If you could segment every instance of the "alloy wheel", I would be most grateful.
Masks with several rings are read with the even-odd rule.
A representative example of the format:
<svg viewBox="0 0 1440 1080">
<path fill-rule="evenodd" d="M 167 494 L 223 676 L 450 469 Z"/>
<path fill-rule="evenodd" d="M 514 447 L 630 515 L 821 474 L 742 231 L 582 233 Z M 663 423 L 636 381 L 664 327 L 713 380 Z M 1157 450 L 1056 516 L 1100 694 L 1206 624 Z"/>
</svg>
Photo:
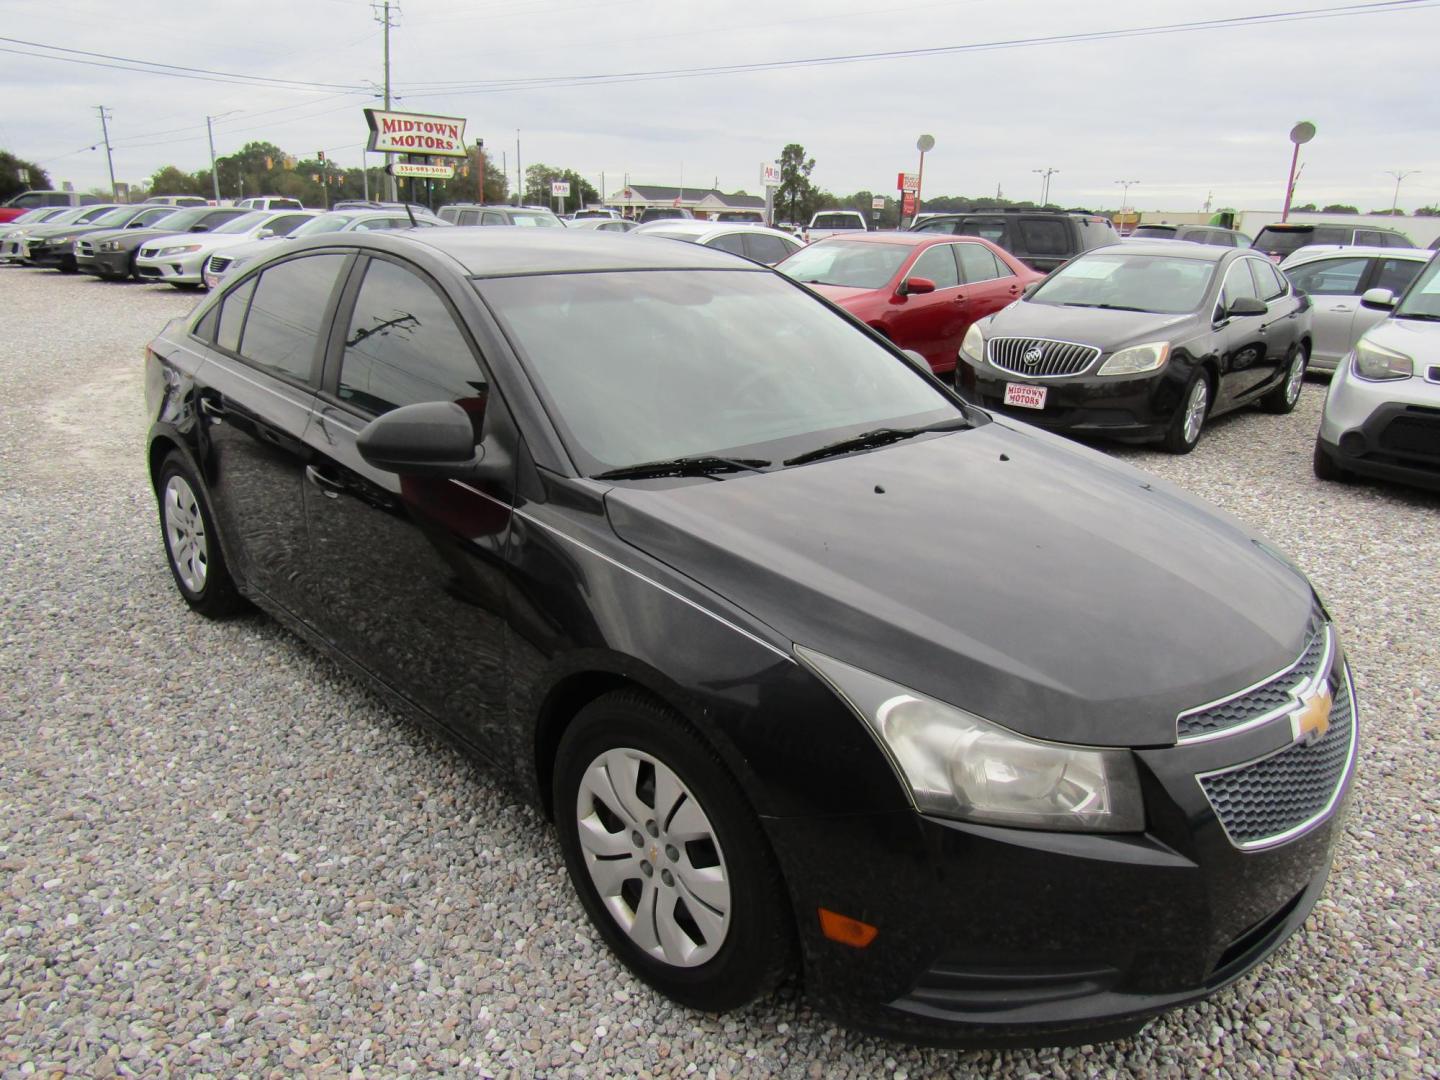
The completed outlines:
<svg viewBox="0 0 1440 1080">
<path fill-rule="evenodd" d="M 170 556 L 177 574 L 187 589 L 197 595 L 204 591 L 209 567 L 209 556 L 203 516 L 194 491 L 182 475 L 172 475 L 166 484 L 163 497 L 165 535 Z"/>
<path fill-rule="evenodd" d="M 1208 402 L 1208 381 L 1202 377 L 1195 381 L 1187 402 L 1183 430 L 1184 438 L 1187 444 L 1192 444 L 1198 440 L 1205 418 Z"/>
<path fill-rule="evenodd" d="M 1298 399 L 1303 383 L 1305 371 L 1304 354 L 1303 350 L 1297 349 L 1292 359 L 1285 390 L 1285 399 L 1287 406 L 1293 406 Z"/>
<path fill-rule="evenodd" d="M 732 906 L 731 887 L 723 852 L 709 817 L 693 793 L 670 767 L 649 753 L 621 746 L 601 753 L 586 767 L 577 792 L 575 814 L 585 867 L 605 909 L 634 944 L 654 960 L 679 967 L 696 967 L 715 957 L 727 937 Z"/>
</svg>

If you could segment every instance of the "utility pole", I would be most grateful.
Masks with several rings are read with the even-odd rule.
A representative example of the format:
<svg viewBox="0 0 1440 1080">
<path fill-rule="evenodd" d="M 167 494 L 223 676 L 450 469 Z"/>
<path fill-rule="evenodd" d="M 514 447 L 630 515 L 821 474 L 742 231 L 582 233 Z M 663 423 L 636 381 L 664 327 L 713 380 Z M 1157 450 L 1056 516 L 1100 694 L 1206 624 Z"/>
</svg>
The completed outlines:
<svg viewBox="0 0 1440 1080">
<path fill-rule="evenodd" d="M 476 140 L 477 176 L 477 202 L 483 205 L 485 201 L 484 186 L 485 166 L 484 141 L 483 138 Z"/>
<path fill-rule="evenodd" d="M 1387 175 L 1394 177 L 1396 182 L 1392 204 L 1391 213 L 1394 214 L 1398 206 L 1398 193 L 1401 181 L 1407 177 L 1421 171 L 1419 170 L 1397 171 L 1387 171 Z"/>
<path fill-rule="evenodd" d="M 520 129 L 516 128 L 516 135 L 517 165 L 517 182 L 516 205 L 517 207 L 523 204 L 523 173 L 521 163 Z"/>
<path fill-rule="evenodd" d="M 96 106 L 102 125 L 102 132 L 107 153 L 107 162 L 109 171 L 112 199 L 118 198 L 114 172 L 112 150 L 108 135 L 107 119 L 112 115 L 103 105 Z"/>
<path fill-rule="evenodd" d="M 362 148 L 361 152 L 362 170 L 363 197 L 367 204 L 370 200 L 370 196 L 368 180 L 368 167 L 366 159 L 366 150 Z"/>
<path fill-rule="evenodd" d="M 392 20 L 392 0 L 379 0 L 378 7 L 375 11 L 375 17 L 383 26 L 384 99 L 384 107 L 387 112 L 391 109 L 390 36 L 390 31 L 395 24 Z M 393 159 L 391 154 L 387 152 L 385 156 L 389 201 L 398 201 L 396 180 L 389 168 Z M 399 16 L 399 6 L 398 1 L 394 4 L 395 16 Z"/>
<path fill-rule="evenodd" d="M 1061 170 L 1052 167 L 1048 167 L 1043 169 L 1033 169 L 1032 172 L 1042 176 L 1042 196 L 1040 204 L 1042 208 L 1049 204 L 1049 197 L 1050 177 Z"/>
<path fill-rule="evenodd" d="M 212 177 L 212 183 L 215 205 L 220 205 L 220 193 L 213 138 L 212 116 L 207 115 L 206 119 Z"/>
</svg>

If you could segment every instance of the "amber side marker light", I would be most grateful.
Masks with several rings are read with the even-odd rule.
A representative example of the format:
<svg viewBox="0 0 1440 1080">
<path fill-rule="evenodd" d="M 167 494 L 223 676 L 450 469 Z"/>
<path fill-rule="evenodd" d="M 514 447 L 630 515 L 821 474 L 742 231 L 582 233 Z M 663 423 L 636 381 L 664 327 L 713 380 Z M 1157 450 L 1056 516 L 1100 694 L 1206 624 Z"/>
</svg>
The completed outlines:
<svg viewBox="0 0 1440 1080">
<path fill-rule="evenodd" d="M 822 907 L 817 909 L 823 934 L 831 940 L 857 948 L 865 948 L 874 940 L 878 933 L 878 928 L 867 923 L 840 914 Z"/>
</svg>

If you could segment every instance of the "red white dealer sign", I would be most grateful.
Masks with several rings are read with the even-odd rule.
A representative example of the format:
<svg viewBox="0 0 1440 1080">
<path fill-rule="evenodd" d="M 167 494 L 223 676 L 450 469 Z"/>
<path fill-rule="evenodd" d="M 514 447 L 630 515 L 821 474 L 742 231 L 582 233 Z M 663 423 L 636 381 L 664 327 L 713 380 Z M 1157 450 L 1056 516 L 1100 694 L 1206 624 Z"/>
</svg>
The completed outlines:
<svg viewBox="0 0 1440 1080">
<path fill-rule="evenodd" d="M 467 157 L 469 152 L 464 142 L 465 120 L 460 118 L 390 111 L 367 108 L 364 112 L 370 128 L 369 151 L 434 156 Z"/>
</svg>

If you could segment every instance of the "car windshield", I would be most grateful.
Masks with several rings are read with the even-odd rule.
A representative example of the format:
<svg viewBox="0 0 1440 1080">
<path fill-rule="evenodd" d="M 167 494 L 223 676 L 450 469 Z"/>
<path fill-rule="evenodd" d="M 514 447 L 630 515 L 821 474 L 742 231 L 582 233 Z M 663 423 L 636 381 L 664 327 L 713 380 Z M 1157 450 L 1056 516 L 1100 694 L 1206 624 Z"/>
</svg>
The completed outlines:
<svg viewBox="0 0 1440 1080">
<path fill-rule="evenodd" d="M 1404 295 L 1401 301 L 1394 310 L 1394 317 L 1429 320 L 1440 319 L 1440 259 L 1432 258 Z"/>
<path fill-rule="evenodd" d="M 811 227 L 818 229 L 829 229 L 862 228 L 861 222 L 855 215 L 847 214 L 816 214 Z"/>
<path fill-rule="evenodd" d="M 253 212 L 241 215 L 228 221 L 212 230 L 212 234 L 239 234 L 249 232 L 271 217 L 271 211 L 253 211 Z"/>
<path fill-rule="evenodd" d="M 86 207 L 75 207 L 67 210 L 45 220 L 45 224 L 57 225 L 73 223 L 79 220 L 87 214 L 90 208 Z"/>
<path fill-rule="evenodd" d="M 293 230 L 288 235 L 292 238 L 298 238 L 311 235 L 340 231 L 357 219 L 352 215 L 330 213 L 321 215 L 310 220 Z"/>
<path fill-rule="evenodd" d="M 182 209 L 165 218 L 163 224 L 165 228 L 178 232 L 185 231 L 202 220 L 208 215 L 215 212 L 213 208 L 207 206 Z"/>
<path fill-rule="evenodd" d="M 653 229 L 647 227 L 636 234 L 651 237 L 657 237 L 676 240 L 680 240 L 693 243 L 700 239 L 700 234 L 690 231 L 663 228 Z"/>
<path fill-rule="evenodd" d="M 177 207 L 163 205 L 161 206 L 153 206 L 145 210 L 134 218 L 131 224 L 148 225 L 154 224 L 171 218 L 178 213 Z"/>
<path fill-rule="evenodd" d="M 892 280 L 913 248 L 907 245 L 835 239 L 826 239 L 801 249 L 782 262 L 777 268 L 796 280 L 806 283 L 873 289 L 882 288 Z"/>
<path fill-rule="evenodd" d="M 1122 253 L 1101 249 L 1075 259 L 1049 276 L 1029 299 L 1030 303 L 1057 306 L 1109 308 L 1167 314 L 1187 313 L 1197 309 L 1206 294 L 1216 266 L 1214 261 L 1132 253 Z"/>
<path fill-rule="evenodd" d="M 532 214 L 520 212 L 511 212 L 512 225 L 530 227 L 564 227 L 560 221 L 552 216 L 543 214 Z"/>
<path fill-rule="evenodd" d="M 57 216 L 53 208 L 40 207 L 28 210 L 12 220 L 11 224 L 35 223 Z"/>
<path fill-rule="evenodd" d="M 537 384 L 574 460 L 585 474 L 694 455 L 780 460 L 877 427 L 909 426 L 964 419 L 962 412 L 907 364 L 807 293 L 764 271 L 658 271 L 535 275 L 477 281 L 475 286 L 502 324 Z"/>
</svg>

